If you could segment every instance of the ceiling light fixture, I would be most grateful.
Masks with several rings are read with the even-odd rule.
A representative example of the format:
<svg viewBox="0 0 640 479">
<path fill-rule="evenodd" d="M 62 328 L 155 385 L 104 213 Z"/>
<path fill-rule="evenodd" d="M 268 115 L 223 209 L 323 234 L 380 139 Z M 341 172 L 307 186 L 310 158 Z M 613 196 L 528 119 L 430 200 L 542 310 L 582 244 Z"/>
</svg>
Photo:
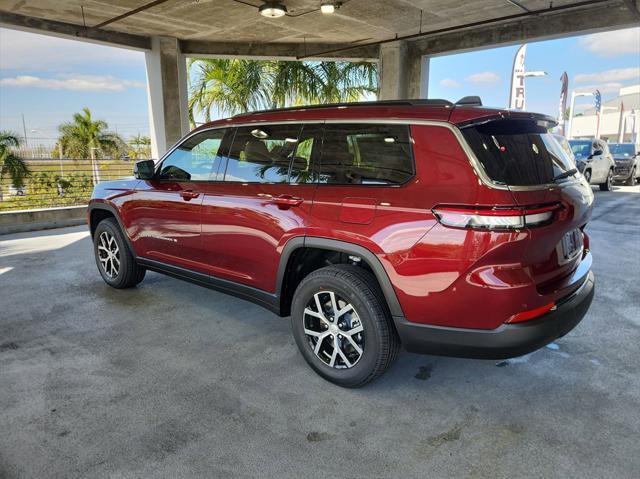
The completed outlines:
<svg viewBox="0 0 640 479">
<path fill-rule="evenodd" d="M 276 1 L 268 1 L 259 7 L 259 12 L 262 16 L 270 18 L 278 18 L 283 16 L 287 13 L 287 9 L 285 5 Z"/>
<path fill-rule="evenodd" d="M 320 7 L 321 12 L 324 14 L 332 14 L 341 6 L 343 2 L 333 0 L 335 1 L 322 1 Z"/>
<path fill-rule="evenodd" d="M 335 12 L 336 7 L 333 2 L 322 2 L 320 8 L 321 12 L 324 14 L 331 14 Z"/>
</svg>

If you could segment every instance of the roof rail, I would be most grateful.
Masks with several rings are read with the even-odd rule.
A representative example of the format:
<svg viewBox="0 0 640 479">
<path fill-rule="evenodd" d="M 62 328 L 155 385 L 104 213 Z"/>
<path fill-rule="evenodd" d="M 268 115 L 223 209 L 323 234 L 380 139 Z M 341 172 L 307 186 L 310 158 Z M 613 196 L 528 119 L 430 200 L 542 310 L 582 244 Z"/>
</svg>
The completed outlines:
<svg viewBox="0 0 640 479">
<path fill-rule="evenodd" d="M 480 97 L 478 96 L 465 96 L 459 100 L 454 104 L 457 106 L 482 106 L 482 101 Z"/>
<path fill-rule="evenodd" d="M 388 106 L 421 106 L 450 107 L 455 106 L 450 101 L 442 99 L 403 99 L 401 100 L 389 100 L 375 101 L 353 102 L 334 103 L 326 104 L 304 105 L 280 108 L 261 110 L 235 115 L 241 116 L 264 113 L 313 109 L 333 108 L 340 107 L 365 107 Z"/>
</svg>

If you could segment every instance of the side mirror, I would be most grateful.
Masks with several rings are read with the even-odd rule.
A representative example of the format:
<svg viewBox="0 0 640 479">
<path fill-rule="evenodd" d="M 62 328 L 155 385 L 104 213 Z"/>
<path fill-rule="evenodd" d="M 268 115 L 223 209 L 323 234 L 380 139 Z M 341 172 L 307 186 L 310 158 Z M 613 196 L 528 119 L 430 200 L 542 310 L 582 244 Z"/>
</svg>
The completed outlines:
<svg viewBox="0 0 640 479">
<path fill-rule="evenodd" d="M 592 157 L 593 156 L 599 156 L 603 154 L 603 150 L 601 150 L 597 149 L 599 150 L 594 150 Z"/>
<path fill-rule="evenodd" d="M 152 180 L 155 175 L 155 162 L 152 160 L 144 160 L 138 161 L 134 164 L 133 172 L 136 179 L 147 180 Z"/>
</svg>

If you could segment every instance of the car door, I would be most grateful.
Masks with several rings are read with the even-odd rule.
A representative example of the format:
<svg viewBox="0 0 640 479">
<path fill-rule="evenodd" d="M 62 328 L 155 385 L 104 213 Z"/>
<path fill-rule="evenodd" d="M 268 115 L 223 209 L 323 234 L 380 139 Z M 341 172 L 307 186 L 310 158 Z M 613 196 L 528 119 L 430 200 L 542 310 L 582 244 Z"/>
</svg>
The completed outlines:
<svg viewBox="0 0 640 479">
<path fill-rule="evenodd" d="M 288 240 L 297 236 L 303 236 L 309 224 L 317 176 L 314 170 L 314 159 L 320 143 L 322 130 L 319 124 L 295 124 L 239 126 L 231 139 L 231 134 L 224 140 L 223 161 L 217 181 L 207 184 L 203 202 L 202 229 L 206 259 L 212 276 L 254 287 L 269 292 L 275 292 L 276 276 L 281 252 Z"/>
<path fill-rule="evenodd" d="M 217 154 L 225 130 L 211 130 L 198 133 L 188 137 L 168 154 L 157 166 L 154 179 L 141 181 L 135 192 L 132 206 L 128 212 L 134 245 L 139 255 L 145 258 L 203 273 L 208 273 L 202 247 L 201 221 L 203 194 L 203 188 L 213 172 L 217 173 L 220 163 L 220 158 Z"/>
<path fill-rule="evenodd" d="M 602 141 L 598 140 L 594 142 L 593 147 L 594 152 L 593 159 L 594 177 L 597 178 L 597 183 L 601 183 L 605 182 L 608 174 L 609 166 L 608 157 L 607 159 L 605 146 Z"/>
</svg>

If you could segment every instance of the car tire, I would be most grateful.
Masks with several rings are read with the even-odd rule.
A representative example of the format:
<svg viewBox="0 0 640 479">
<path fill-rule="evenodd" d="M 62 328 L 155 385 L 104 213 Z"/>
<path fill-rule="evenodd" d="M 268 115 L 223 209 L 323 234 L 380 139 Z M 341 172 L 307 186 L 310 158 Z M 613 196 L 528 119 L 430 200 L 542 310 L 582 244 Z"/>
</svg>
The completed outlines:
<svg viewBox="0 0 640 479">
<path fill-rule="evenodd" d="M 605 182 L 600 184 L 599 187 L 601 191 L 611 191 L 613 187 L 613 171 L 614 170 L 610 169 L 606 180 Z"/>
<path fill-rule="evenodd" d="M 591 170 L 585 170 L 584 174 L 583 175 L 586 181 L 590 184 L 591 178 Z"/>
<path fill-rule="evenodd" d="M 108 285 L 118 289 L 130 288 L 140 283 L 144 278 L 146 271 L 144 267 L 138 265 L 132 252 L 115 218 L 108 218 L 103 220 L 97 225 L 93 238 L 96 264 L 103 279 Z"/>
<path fill-rule="evenodd" d="M 636 169 L 634 166 L 633 169 L 631 171 L 629 178 L 625 181 L 625 185 L 628 186 L 633 186 L 635 185 L 636 177 Z"/>
<path fill-rule="evenodd" d="M 347 265 L 335 265 L 316 270 L 303 279 L 293 295 L 291 321 L 293 335 L 301 354 L 314 371 L 327 380 L 343 387 L 354 388 L 360 387 L 375 379 L 385 372 L 397 357 L 400 347 L 400 341 L 390 316 L 384 297 L 374 276 L 362 267 Z M 339 316 L 340 312 L 348 310 Z"/>
</svg>

